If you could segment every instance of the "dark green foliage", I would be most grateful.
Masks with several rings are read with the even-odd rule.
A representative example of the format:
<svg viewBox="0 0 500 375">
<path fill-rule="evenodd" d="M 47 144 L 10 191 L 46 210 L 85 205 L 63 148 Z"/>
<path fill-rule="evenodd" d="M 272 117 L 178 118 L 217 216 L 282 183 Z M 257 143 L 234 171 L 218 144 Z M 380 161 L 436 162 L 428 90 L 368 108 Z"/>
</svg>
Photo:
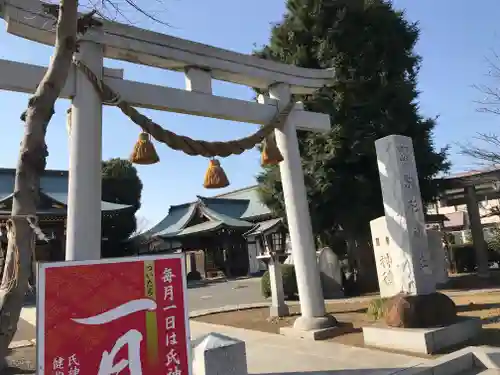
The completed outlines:
<svg viewBox="0 0 500 375">
<path fill-rule="evenodd" d="M 432 139 L 432 132 L 436 124 L 436 120 L 419 115 L 416 88 L 420 59 L 413 51 L 419 35 L 418 25 L 406 21 L 403 14 L 392 9 L 391 4 L 385 1 L 372 1 L 370 6 L 363 6 L 363 1 L 313 0 L 287 0 L 287 12 L 282 21 L 273 27 L 269 44 L 255 53 L 261 57 L 309 68 L 335 68 L 337 76 L 331 86 L 314 95 L 296 98 L 304 102 L 306 109 L 331 114 L 332 130 L 325 134 L 298 133 L 314 232 L 323 244 L 329 244 L 338 233 L 337 229 L 341 227 L 345 238 L 356 239 L 369 237 L 369 221 L 384 214 L 374 143 L 376 139 L 393 134 L 407 135 L 413 139 L 421 190 L 424 201 L 429 201 L 436 196 L 437 188 L 431 179 L 448 168 L 446 149 L 435 150 Z M 257 178 L 262 199 L 277 215 L 284 215 L 283 196 L 278 167 L 267 167 Z"/>
<path fill-rule="evenodd" d="M 468 243 L 470 244 L 452 245 L 450 251 L 452 251 L 452 256 L 450 257 L 453 261 L 452 269 L 454 269 L 456 273 L 463 273 L 474 272 L 476 265 L 476 256 L 475 249 L 472 243 Z M 488 258 L 489 262 L 500 262 L 500 255 L 497 249 L 495 248 L 496 244 L 489 242 L 488 245 Z"/>
<path fill-rule="evenodd" d="M 456 273 L 473 272 L 475 265 L 475 252 L 474 248 L 472 244 L 464 244 L 460 245 L 451 245 L 450 251 L 452 252 L 451 259 L 453 259 L 453 263 L 452 267 Z"/>
<path fill-rule="evenodd" d="M 102 200 L 113 203 L 130 205 L 134 208 L 123 211 L 111 218 L 103 218 L 102 225 L 102 237 L 108 239 L 103 241 L 102 246 L 102 257 L 114 257 L 127 255 L 124 251 L 123 243 L 136 229 L 136 222 L 135 213 L 140 207 L 141 194 L 143 186 L 136 169 L 129 160 L 114 158 L 107 161 L 102 161 Z"/>
<path fill-rule="evenodd" d="M 284 294 L 286 298 L 292 298 L 298 294 L 298 291 L 296 279 L 294 265 L 281 264 L 282 277 L 283 281 Z M 261 278 L 261 289 L 262 295 L 266 298 L 271 297 L 271 291 L 270 282 L 269 271 L 266 271 Z"/>
<path fill-rule="evenodd" d="M 488 241 L 488 248 L 492 251 L 494 251 L 500 255 L 500 228 L 493 228 L 491 234 L 491 236 Z"/>
</svg>

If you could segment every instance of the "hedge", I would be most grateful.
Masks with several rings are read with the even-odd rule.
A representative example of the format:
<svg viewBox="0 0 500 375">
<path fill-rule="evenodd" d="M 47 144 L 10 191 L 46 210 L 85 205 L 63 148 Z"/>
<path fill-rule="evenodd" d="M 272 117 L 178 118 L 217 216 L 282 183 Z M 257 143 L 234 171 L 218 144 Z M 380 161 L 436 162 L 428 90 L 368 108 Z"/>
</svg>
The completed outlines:
<svg viewBox="0 0 500 375">
<path fill-rule="evenodd" d="M 450 261 L 453 260 L 453 266 L 454 270 L 458 273 L 474 272 L 476 265 L 476 255 L 475 250 L 473 244 L 462 244 L 460 245 L 452 245 L 450 250 L 453 254 L 450 254 Z M 488 258 L 490 262 L 494 261 L 499 262 L 500 260 L 500 253 L 488 243 Z"/>
</svg>

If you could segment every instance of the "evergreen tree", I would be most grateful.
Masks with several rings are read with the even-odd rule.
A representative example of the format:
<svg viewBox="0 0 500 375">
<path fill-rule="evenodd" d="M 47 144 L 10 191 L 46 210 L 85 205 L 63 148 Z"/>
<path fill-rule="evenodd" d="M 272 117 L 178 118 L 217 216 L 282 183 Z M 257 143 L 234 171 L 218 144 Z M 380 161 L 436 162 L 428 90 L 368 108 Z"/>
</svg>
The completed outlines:
<svg viewBox="0 0 500 375">
<path fill-rule="evenodd" d="M 132 207 L 116 214 L 111 217 L 103 217 L 102 224 L 102 237 L 107 240 L 102 241 L 101 250 L 102 257 L 117 257 L 127 255 L 124 243 L 135 230 L 137 225 L 135 214 L 140 207 L 141 194 L 143 186 L 136 169 L 130 161 L 118 158 L 113 158 L 102 162 L 102 199 L 107 202 L 120 204 L 131 205 Z"/>
<path fill-rule="evenodd" d="M 330 244 L 336 251 L 340 248 L 333 243 L 342 229 L 342 242 L 356 243 L 357 249 L 355 256 L 359 272 L 372 279 L 374 275 L 373 252 L 369 245 L 369 221 L 384 214 L 374 141 L 379 138 L 393 134 L 409 136 L 413 141 L 421 190 L 424 201 L 430 201 L 438 191 L 432 180 L 437 173 L 448 168 L 447 149 L 435 150 L 432 139 L 432 131 L 436 124 L 435 119 L 425 118 L 419 113 L 416 84 L 421 59 L 413 52 L 419 33 L 418 25 L 405 20 L 403 13 L 394 10 L 388 1 L 376 1 L 366 4 L 360 0 L 288 0 L 286 13 L 280 23 L 274 25 L 269 44 L 255 53 L 264 58 L 308 68 L 334 68 L 337 76 L 331 87 L 325 88 L 316 94 L 300 98 L 308 110 L 330 114 L 332 121 L 331 131 L 325 134 L 298 133 L 314 232 L 323 244 Z M 279 215 L 285 212 L 278 167 L 268 167 L 257 178 L 263 200 Z"/>
</svg>

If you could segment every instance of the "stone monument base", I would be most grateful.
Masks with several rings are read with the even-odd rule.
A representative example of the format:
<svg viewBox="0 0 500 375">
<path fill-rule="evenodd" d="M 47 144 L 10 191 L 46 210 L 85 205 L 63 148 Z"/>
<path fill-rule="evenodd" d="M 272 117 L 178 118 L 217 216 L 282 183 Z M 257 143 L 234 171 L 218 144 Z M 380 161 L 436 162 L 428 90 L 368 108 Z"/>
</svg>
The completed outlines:
<svg viewBox="0 0 500 375">
<path fill-rule="evenodd" d="M 456 306 L 452 299 L 446 295 L 438 292 L 434 292 L 426 295 L 418 295 L 398 294 L 388 299 L 383 305 L 385 320 L 387 326 L 401 328 L 423 328 L 452 325 L 457 319 L 457 311 Z"/>
<path fill-rule="evenodd" d="M 383 327 L 363 327 L 363 336 L 365 345 L 386 349 L 390 349 L 422 354 L 431 354 L 467 341 L 480 333 L 482 329 L 482 324 L 480 319 L 476 318 L 464 318 L 458 320 L 453 324 L 445 326 L 430 328 L 405 328 Z"/>
</svg>

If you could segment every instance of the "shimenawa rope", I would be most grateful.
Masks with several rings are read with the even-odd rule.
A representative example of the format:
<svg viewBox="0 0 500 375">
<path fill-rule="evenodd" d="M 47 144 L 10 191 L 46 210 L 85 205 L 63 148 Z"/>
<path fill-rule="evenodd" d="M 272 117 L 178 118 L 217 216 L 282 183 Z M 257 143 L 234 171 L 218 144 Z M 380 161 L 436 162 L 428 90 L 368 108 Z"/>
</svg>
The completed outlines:
<svg viewBox="0 0 500 375">
<path fill-rule="evenodd" d="M 182 136 L 165 129 L 137 111 L 134 107 L 121 99 L 119 94 L 114 91 L 93 73 L 93 71 L 80 61 L 75 59 L 73 62 L 76 67 L 85 74 L 100 96 L 102 101 L 108 104 L 115 105 L 136 124 L 158 141 L 163 143 L 175 150 L 182 151 L 188 155 L 195 156 L 202 156 L 211 158 L 216 157 L 226 157 L 232 155 L 238 155 L 247 150 L 251 149 L 260 143 L 276 129 L 281 129 L 294 106 L 293 96 L 283 109 L 274 116 L 270 123 L 262 127 L 253 134 L 243 138 L 224 142 L 211 142 L 193 139 L 186 136 Z"/>
<path fill-rule="evenodd" d="M 9 219 L 6 224 L 7 230 L 7 234 L 8 244 L 12 243 L 13 247 L 14 267 L 11 277 L 7 281 L 5 287 L 0 279 L 0 290 L 3 290 L 7 293 L 11 291 L 15 287 L 16 287 L 19 280 L 19 276 L 20 260 L 19 250 L 15 244 L 15 228 L 12 222 L 12 219 Z M 32 215 L 16 215 L 11 217 L 25 218 L 37 238 L 44 241 L 49 242 L 48 236 L 46 236 L 38 225 L 38 221 L 36 216 Z M 33 237 L 32 249 L 35 249 L 35 237 Z M 6 266 L 4 263 L 4 272 L 6 272 Z M 5 261 L 7 261 L 7 253 L 6 256 Z M 35 251 L 33 255 L 35 258 Z"/>
</svg>

